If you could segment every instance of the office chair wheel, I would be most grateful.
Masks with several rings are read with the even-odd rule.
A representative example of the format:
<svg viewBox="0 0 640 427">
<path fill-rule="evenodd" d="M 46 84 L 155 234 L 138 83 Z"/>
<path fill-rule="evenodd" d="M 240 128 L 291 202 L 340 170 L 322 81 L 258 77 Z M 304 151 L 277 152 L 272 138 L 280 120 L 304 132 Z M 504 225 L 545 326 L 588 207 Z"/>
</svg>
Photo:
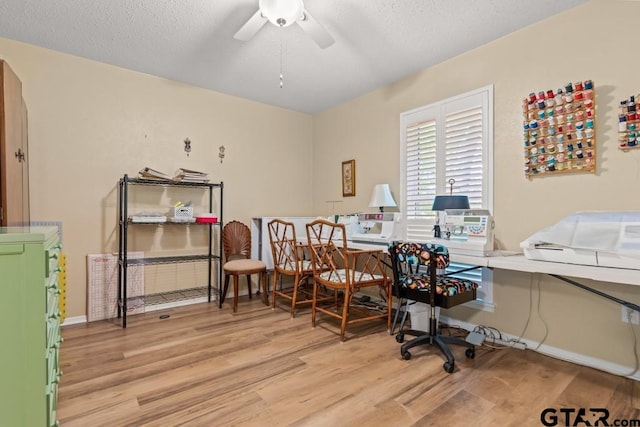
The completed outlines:
<svg viewBox="0 0 640 427">
<path fill-rule="evenodd" d="M 404 334 L 402 333 L 398 333 L 395 338 L 398 343 L 403 343 L 404 341 Z"/>
<path fill-rule="evenodd" d="M 467 348 L 465 352 L 465 356 L 468 358 L 472 359 L 475 358 L 475 349 L 473 348 Z"/>
<path fill-rule="evenodd" d="M 405 360 L 407 360 L 411 359 L 411 353 L 408 351 L 404 351 L 402 354 L 402 358 Z"/>
<path fill-rule="evenodd" d="M 448 373 L 453 373 L 454 369 L 455 366 L 453 362 L 448 362 L 448 361 L 443 364 L 443 366 L 444 370 Z"/>
</svg>

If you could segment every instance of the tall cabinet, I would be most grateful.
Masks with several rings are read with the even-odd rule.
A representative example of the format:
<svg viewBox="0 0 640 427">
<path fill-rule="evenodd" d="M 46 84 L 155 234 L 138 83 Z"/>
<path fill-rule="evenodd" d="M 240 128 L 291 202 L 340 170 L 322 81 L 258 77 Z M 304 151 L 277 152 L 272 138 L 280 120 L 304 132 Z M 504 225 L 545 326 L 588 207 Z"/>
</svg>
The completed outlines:
<svg viewBox="0 0 640 427">
<path fill-rule="evenodd" d="M 29 186 L 27 112 L 26 105 L 22 96 L 22 85 L 20 80 L 5 61 L 0 60 L 0 226 L 20 226 L 29 224 Z"/>
<path fill-rule="evenodd" d="M 58 281 L 60 246 L 57 227 L 0 227 L 0 286 L 2 293 L 0 300 L 0 336 L 2 340 L 0 347 L 0 426 L 57 426 L 56 411 L 58 385 L 61 373 L 59 369 L 59 348 L 62 341 L 60 333 L 60 313 L 58 303 L 59 288 Z"/>
<path fill-rule="evenodd" d="M 183 263 L 204 262 L 207 266 L 207 282 L 204 287 L 206 291 L 208 301 L 211 302 L 215 291 L 219 306 L 221 306 L 222 256 L 222 241 L 221 236 L 223 220 L 223 183 L 210 183 L 186 182 L 132 178 L 125 175 L 119 180 L 118 195 L 118 238 L 119 242 L 118 257 L 118 318 L 122 318 L 122 327 L 127 328 L 127 313 L 131 302 L 129 280 L 129 267 L 136 266 Z M 151 218 L 147 221 L 132 220 L 134 204 L 131 194 L 132 187 L 138 187 L 139 191 L 162 188 L 168 191 L 177 192 L 189 189 L 197 189 L 207 192 L 208 212 L 217 212 L 217 222 L 159 222 Z M 159 256 L 146 252 L 144 257 L 130 257 L 128 253 L 145 248 L 135 248 L 131 238 L 136 229 L 153 227 L 155 231 L 160 227 L 177 227 L 185 233 L 189 230 L 206 233 L 207 248 L 198 254 L 179 254 L 168 256 Z M 136 304 L 142 300 L 145 305 L 158 300 L 171 302 L 175 297 L 175 291 L 162 294 L 135 296 Z"/>
</svg>

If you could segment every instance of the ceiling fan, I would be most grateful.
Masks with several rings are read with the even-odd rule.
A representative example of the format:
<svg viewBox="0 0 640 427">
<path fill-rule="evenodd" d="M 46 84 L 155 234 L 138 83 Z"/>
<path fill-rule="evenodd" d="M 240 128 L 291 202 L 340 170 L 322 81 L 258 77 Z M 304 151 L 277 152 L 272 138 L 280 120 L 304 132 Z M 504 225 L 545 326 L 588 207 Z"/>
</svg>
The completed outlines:
<svg viewBox="0 0 640 427">
<path fill-rule="evenodd" d="M 259 9 L 238 31 L 233 38 L 243 41 L 247 41 L 253 37 L 263 26 L 268 21 L 279 27 L 283 28 L 296 23 L 313 39 L 320 48 L 324 49 L 332 45 L 335 41 L 333 37 L 328 33 L 326 29 L 313 18 L 304 7 L 302 0 L 259 0 Z"/>
</svg>

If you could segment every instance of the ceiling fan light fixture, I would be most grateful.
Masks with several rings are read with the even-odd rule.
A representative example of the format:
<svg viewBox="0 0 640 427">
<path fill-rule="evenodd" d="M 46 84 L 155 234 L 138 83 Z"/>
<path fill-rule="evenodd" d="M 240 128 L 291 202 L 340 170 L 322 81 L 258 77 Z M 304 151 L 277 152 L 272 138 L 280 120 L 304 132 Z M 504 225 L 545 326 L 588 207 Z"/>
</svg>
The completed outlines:
<svg viewBox="0 0 640 427">
<path fill-rule="evenodd" d="M 263 15 L 273 24 L 280 27 L 286 27 L 292 24 L 302 17 L 304 9 L 302 0 L 259 0 L 259 7 Z"/>
</svg>

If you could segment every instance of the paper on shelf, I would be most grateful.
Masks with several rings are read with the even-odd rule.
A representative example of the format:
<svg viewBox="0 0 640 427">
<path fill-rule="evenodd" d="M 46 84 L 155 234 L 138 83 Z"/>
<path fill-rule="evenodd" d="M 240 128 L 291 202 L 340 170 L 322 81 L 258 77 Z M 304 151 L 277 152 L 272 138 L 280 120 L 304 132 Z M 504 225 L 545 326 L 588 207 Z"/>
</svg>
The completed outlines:
<svg viewBox="0 0 640 427">
<path fill-rule="evenodd" d="M 176 181 L 189 182 L 208 182 L 209 180 L 208 174 L 204 172 L 201 172 L 184 168 L 179 168 L 176 172 L 174 178 L 172 178 Z"/>
<path fill-rule="evenodd" d="M 158 180 L 171 180 L 170 176 L 164 173 L 148 167 L 145 167 L 139 171 L 139 178 L 143 179 Z"/>
</svg>

